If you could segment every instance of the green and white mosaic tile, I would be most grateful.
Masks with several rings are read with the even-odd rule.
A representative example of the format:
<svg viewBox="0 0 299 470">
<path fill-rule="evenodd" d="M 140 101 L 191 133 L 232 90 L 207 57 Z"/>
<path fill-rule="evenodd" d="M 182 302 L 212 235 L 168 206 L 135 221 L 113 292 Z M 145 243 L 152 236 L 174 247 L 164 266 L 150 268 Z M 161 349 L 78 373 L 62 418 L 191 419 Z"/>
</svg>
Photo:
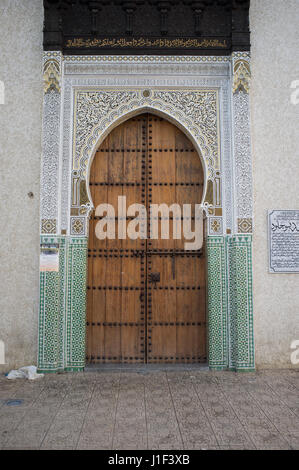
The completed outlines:
<svg viewBox="0 0 299 470">
<path fill-rule="evenodd" d="M 83 370 L 85 363 L 85 325 L 86 303 L 86 284 L 87 238 L 49 237 L 41 237 L 41 244 L 57 244 L 59 248 L 59 272 L 47 271 L 40 272 L 40 301 L 38 369 L 42 372 L 48 372 L 62 370 Z"/>
<path fill-rule="evenodd" d="M 85 335 L 86 313 L 86 283 L 87 261 L 87 238 L 71 238 L 68 243 L 67 266 L 68 266 L 67 281 L 68 286 L 67 291 L 67 354 L 67 359 L 66 366 L 67 370 L 79 370 L 84 368 L 85 364 Z"/>
<path fill-rule="evenodd" d="M 41 236 L 41 245 L 55 245 L 59 246 L 59 271 L 40 271 L 40 302 L 39 325 L 39 338 L 38 365 L 40 370 L 49 371 L 54 371 L 63 368 L 63 352 L 62 341 L 64 320 L 63 311 L 62 294 L 64 291 L 63 279 L 64 267 L 64 242 L 58 237 Z"/>
<path fill-rule="evenodd" d="M 229 315 L 230 359 L 229 364 L 230 368 L 237 370 L 254 370 L 255 366 L 253 331 L 253 313 L 252 290 L 252 235 L 235 235 L 228 240 L 229 279 Z"/>
<path fill-rule="evenodd" d="M 228 364 L 227 329 L 227 299 L 226 260 L 225 237 L 216 237 L 210 236 L 207 240 L 207 283 L 208 281 L 207 296 L 208 326 L 208 338 L 209 366 L 213 369 L 222 369 L 226 368 Z"/>
</svg>

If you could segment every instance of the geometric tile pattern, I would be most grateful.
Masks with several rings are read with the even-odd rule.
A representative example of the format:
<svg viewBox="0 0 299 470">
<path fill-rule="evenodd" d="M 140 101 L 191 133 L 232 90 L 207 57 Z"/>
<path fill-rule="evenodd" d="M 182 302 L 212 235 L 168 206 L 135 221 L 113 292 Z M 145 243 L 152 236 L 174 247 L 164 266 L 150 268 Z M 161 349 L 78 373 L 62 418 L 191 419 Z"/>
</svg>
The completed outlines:
<svg viewBox="0 0 299 470">
<path fill-rule="evenodd" d="M 52 237 L 41 236 L 41 244 L 55 243 L 59 245 L 59 272 L 40 272 L 40 298 L 39 333 L 38 370 L 44 372 L 63 370 L 83 370 L 85 358 L 85 346 L 86 276 L 87 242 L 86 238 Z"/>
<path fill-rule="evenodd" d="M 210 235 L 222 235 L 223 233 L 223 222 L 221 217 L 216 218 L 214 217 L 210 217 L 209 220 L 210 231 Z"/>
<path fill-rule="evenodd" d="M 253 331 L 252 281 L 252 235 L 235 235 L 228 240 L 229 282 L 229 318 L 230 356 L 229 365 L 231 369 L 240 371 L 247 370 L 254 370 L 255 366 L 255 359 Z"/>
<path fill-rule="evenodd" d="M 209 367 L 214 370 L 227 368 L 240 371 L 251 371 L 255 369 L 253 325 L 252 290 L 252 235 L 237 235 L 222 237 L 211 236 L 207 237 L 207 299 L 208 321 Z"/>
<path fill-rule="evenodd" d="M 39 335 L 40 353 L 39 362 L 41 369 L 52 369 L 56 370 L 58 367 L 58 351 L 57 332 L 59 325 L 59 312 L 60 308 L 59 301 L 60 296 L 59 273 L 55 272 L 40 272 L 40 279 L 41 296 L 40 303 L 40 320 Z"/>
<path fill-rule="evenodd" d="M 59 272 L 45 271 L 40 271 L 40 298 L 39 321 L 39 337 L 38 360 L 38 367 L 43 370 L 49 371 L 54 370 L 58 370 L 61 366 L 60 336 L 59 332 L 63 324 L 61 317 L 61 284 L 62 266 L 60 263 Z M 41 245 L 46 244 L 59 244 L 59 237 L 51 237 L 41 236 Z"/>
<path fill-rule="evenodd" d="M 42 219 L 41 222 L 41 233 L 43 234 L 47 234 L 47 233 L 51 234 L 56 233 L 56 219 Z"/>
<path fill-rule="evenodd" d="M 238 225 L 238 233 L 252 233 L 253 229 L 253 223 L 252 218 L 239 218 L 237 219 Z"/>
<path fill-rule="evenodd" d="M 60 276 L 60 323 L 58 331 L 59 351 L 59 361 L 58 365 L 59 369 L 64 369 L 64 339 L 65 335 L 66 313 L 66 253 L 66 237 L 60 237 L 59 246 L 59 262 L 60 272 L 59 270 Z"/>
<path fill-rule="evenodd" d="M 227 303 L 226 256 L 225 237 L 208 236 L 207 239 L 207 295 L 208 327 L 209 335 L 208 341 L 209 349 L 209 365 L 211 369 L 223 369 L 228 367 L 227 323 Z"/>
<path fill-rule="evenodd" d="M 84 235 L 85 233 L 85 224 L 86 218 L 84 217 L 71 217 L 71 235 Z"/>
<path fill-rule="evenodd" d="M 69 238 L 67 253 L 67 308 L 66 337 L 67 339 L 66 352 L 67 357 L 66 370 L 79 370 L 84 368 L 85 364 L 85 335 L 86 313 L 86 283 L 87 261 L 87 237 Z"/>
</svg>

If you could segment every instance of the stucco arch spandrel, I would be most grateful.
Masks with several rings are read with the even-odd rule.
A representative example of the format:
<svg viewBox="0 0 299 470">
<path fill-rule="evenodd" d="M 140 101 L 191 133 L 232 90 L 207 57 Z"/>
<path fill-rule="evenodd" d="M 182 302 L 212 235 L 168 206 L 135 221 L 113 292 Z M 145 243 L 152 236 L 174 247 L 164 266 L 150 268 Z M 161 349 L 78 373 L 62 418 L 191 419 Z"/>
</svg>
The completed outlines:
<svg viewBox="0 0 299 470">
<path fill-rule="evenodd" d="M 213 182 L 220 169 L 218 101 L 218 91 L 214 89 L 166 90 L 152 90 L 95 90 L 83 91 L 77 90 L 75 98 L 75 120 L 73 158 L 73 174 L 86 184 L 86 190 L 84 198 L 80 202 L 81 209 L 85 207 L 88 213 L 93 206 L 88 183 L 89 172 L 96 150 L 110 132 L 122 122 L 143 112 L 150 112 L 161 116 L 167 119 L 182 130 L 192 141 L 202 161 L 205 178 L 204 196 L 203 201 L 206 205 L 214 205 L 209 190 L 209 181 Z"/>
</svg>

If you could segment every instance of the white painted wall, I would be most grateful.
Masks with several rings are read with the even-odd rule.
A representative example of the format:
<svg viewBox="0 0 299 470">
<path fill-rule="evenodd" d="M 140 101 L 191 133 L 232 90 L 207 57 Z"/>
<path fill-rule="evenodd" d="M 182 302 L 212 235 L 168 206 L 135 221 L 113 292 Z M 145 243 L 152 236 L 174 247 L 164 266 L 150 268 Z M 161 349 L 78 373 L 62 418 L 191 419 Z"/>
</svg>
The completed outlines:
<svg viewBox="0 0 299 470">
<path fill-rule="evenodd" d="M 5 83 L 5 104 L 0 106 L 0 199 L 2 228 L 1 232 L 0 311 L 0 339 L 5 341 L 7 366 L 0 366 L 0 371 L 13 367 L 36 363 L 38 303 L 39 189 L 41 145 L 42 78 L 41 73 L 43 11 L 42 0 L 1 0 L 0 5 L 0 79 Z M 299 209 L 298 183 L 299 171 L 299 142 L 298 123 L 299 105 L 295 106 L 290 103 L 291 82 L 299 79 L 299 50 L 298 46 L 299 0 L 252 0 L 250 14 L 252 37 L 252 80 L 251 99 L 255 209 L 254 262 L 254 297 L 256 358 L 258 367 L 290 367 L 290 344 L 293 339 L 299 339 L 299 275 L 268 274 L 268 255 L 266 214 L 268 209 Z M 33 200 L 28 197 L 30 190 L 35 194 Z"/>
<path fill-rule="evenodd" d="M 1 226 L 0 265 L 0 338 L 5 344 L 7 366 L 0 366 L 0 371 L 16 366 L 36 364 L 38 304 L 39 209 L 39 186 L 41 149 L 42 81 L 41 70 L 42 48 L 43 4 L 42 0 L 0 0 L 0 78 L 5 84 L 5 104 L 0 104 L 0 204 Z M 29 191 L 34 193 L 33 200 L 28 197 Z"/>
<path fill-rule="evenodd" d="M 251 117 L 252 125 L 255 229 L 254 242 L 254 298 L 256 361 L 258 367 L 291 367 L 290 358 L 290 344 L 293 339 L 299 339 L 299 274 L 268 274 L 267 209 L 299 209 L 299 105 L 293 105 L 290 100 L 291 92 L 290 86 L 293 80 L 299 80 L 299 0 L 251 0 L 250 18 L 252 51 Z"/>
</svg>

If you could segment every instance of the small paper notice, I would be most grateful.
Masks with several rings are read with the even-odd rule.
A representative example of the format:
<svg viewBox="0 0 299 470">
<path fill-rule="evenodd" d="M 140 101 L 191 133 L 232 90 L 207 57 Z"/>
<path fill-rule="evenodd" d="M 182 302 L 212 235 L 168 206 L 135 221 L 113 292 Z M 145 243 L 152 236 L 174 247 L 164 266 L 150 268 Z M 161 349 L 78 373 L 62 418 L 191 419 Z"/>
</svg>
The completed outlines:
<svg viewBox="0 0 299 470">
<path fill-rule="evenodd" d="M 58 272 L 59 270 L 59 253 L 57 249 L 49 248 L 45 248 L 41 250 L 40 259 L 40 271 L 44 272 L 47 271 L 47 272 L 51 271 Z"/>
</svg>

